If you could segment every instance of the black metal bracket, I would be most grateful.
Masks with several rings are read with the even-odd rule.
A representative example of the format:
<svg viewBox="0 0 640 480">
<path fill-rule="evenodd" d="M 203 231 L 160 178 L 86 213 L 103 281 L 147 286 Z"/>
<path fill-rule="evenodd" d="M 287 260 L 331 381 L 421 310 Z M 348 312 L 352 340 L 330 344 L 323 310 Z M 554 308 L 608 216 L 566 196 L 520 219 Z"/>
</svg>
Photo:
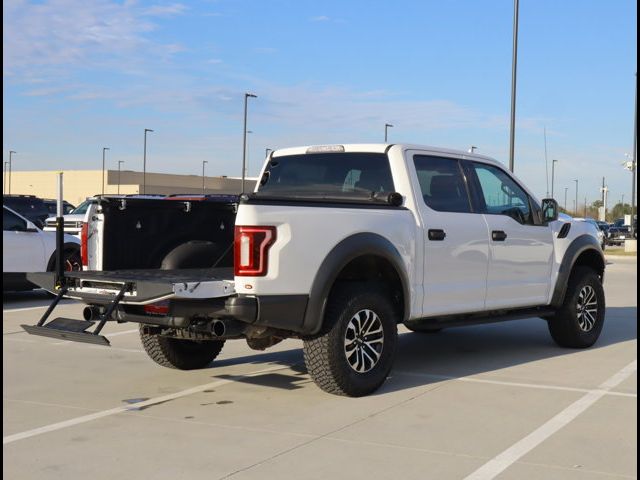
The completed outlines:
<svg viewBox="0 0 640 480">
<path fill-rule="evenodd" d="M 114 299 L 109 305 L 106 310 L 99 318 L 99 323 L 92 332 L 86 330 L 94 325 L 94 321 L 79 320 L 60 317 L 56 318 L 45 324 L 48 318 L 68 290 L 68 286 L 63 286 L 52 303 L 48 308 L 36 325 L 20 325 L 24 330 L 30 334 L 55 338 L 66 340 L 110 346 L 109 340 L 104 336 L 99 334 L 124 296 L 128 286 L 125 282 Z"/>
</svg>

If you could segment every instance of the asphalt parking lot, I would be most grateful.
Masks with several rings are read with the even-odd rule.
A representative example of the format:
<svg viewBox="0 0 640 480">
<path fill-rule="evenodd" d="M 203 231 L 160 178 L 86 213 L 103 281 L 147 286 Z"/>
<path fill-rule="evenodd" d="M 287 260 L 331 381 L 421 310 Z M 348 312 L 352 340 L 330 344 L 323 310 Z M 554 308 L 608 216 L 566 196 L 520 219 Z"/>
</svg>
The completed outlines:
<svg viewBox="0 0 640 480">
<path fill-rule="evenodd" d="M 305 371 L 300 342 L 289 340 L 265 352 L 252 351 L 241 341 L 227 342 L 217 362 L 207 369 L 187 372 L 159 368 L 144 354 L 134 325 L 108 325 L 105 330 L 113 344 L 111 348 L 73 343 L 26 335 L 18 325 L 36 322 L 50 300 L 40 291 L 3 296 L 3 474 L 10 479 L 210 479 L 229 478 L 238 479 L 458 479 L 469 478 L 532 479 L 586 479 L 635 478 L 637 474 L 637 295 L 636 257 L 610 259 L 605 284 L 608 305 L 604 331 L 596 346 L 579 352 L 555 347 L 542 320 L 536 319 L 446 330 L 434 335 L 411 333 L 401 328 L 398 356 L 391 376 L 377 394 L 356 400 L 329 395 L 317 389 Z M 81 305 L 69 302 L 58 309 L 60 315 L 80 318 Z"/>
</svg>

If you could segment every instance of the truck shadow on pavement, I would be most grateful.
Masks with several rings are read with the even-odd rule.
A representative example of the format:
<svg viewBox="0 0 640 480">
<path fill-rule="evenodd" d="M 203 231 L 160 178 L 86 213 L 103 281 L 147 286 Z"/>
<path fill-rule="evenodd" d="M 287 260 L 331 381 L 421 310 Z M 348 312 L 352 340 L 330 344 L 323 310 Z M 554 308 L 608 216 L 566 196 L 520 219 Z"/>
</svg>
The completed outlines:
<svg viewBox="0 0 640 480">
<path fill-rule="evenodd" d="M 550 358 L 577 354 L 585 350 L 561 348 L 554 343 L 544 320 L 534 318 L 508 322 L 447 329 L 435 334 L 407 332 L 401 327 L 394 366 L 388 379 L 374 395 L 381 395 L 395 391 L 486 373 Z M 270 352 L 215 361 L 212 368 L 240 364 L 251 364 L 268 366 L 281 365 L 287 369 L 286 373 L 272 372 L 247 376 L 239 375 L 215 375 L 214 378 L 227 379 L 243 383 L 288 390 L 299 389 L 312 382 L 305 369 L 301 347 L 284 351 Z M 637 307 L 612 307 L 607 309 L 605 324 L 598 342 L 587 351 L 637 339 Z"/>
</svg>

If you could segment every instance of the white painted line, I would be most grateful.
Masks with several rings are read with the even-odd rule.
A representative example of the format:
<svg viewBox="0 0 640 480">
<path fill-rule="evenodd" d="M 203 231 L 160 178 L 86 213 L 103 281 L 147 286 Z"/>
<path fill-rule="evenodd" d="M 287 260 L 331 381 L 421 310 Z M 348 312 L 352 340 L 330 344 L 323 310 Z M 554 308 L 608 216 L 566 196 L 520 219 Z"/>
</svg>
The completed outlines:
<svg viewBox="0 0 640 480">
<path fill-rule="evenodd" d="M 28 311 L 33 310 L 44 309 L 48 308 L 48 305 L 45 306 L 29 307 L 10 309 L 3 309 L 3 314 L 24 311 Z"/>
<path fill-rule="evenodd" d="M 50 432 L 59 430 L 106 417 L 130 411 L 184 397 L 226 384 L 234 382 L 236 378 L 243 378 L 255 376 L 264 373 L 287 369 L 291 367 L 287 366 L 278 365 L 241 375 L 234 375 L 233 378 L 220 380 L 213 382 L 193 387 L 188 389 L 158 397 L 130 405 L 122 406 L 78 417 L 11 435 L 3 437 L 3 445 L 4 445 Z"/>
<path fill-rule="evenodd" d="M 599 389 L 591 391 L 567 407 L 534 431 L 502 452 L 465 478 L 465 480 L 488 480 L 493 479 L 521 458 L 572 421 L 605 395 L 607 391 L 617 386 L 637 371 L 637 360 L 635 360 L 598 386 Z"/>
<path fill-rule="evenodd" d="M 472 377 L 459 377 L 425 373 L 402 371 L 395 371 L 392 373 L 408 376 L 428 378 L 432 378 L 440 380 L 487 384 L 537 389 L 553 390 L 574 392 L 587 393 L 594 391 L 593 389 L 542 384 L 537 384 L 517 382 L 503 381 Z M 605 395 L 637 398 L 637 393 L 632 393 L 605 391 Z"/>
</svg>

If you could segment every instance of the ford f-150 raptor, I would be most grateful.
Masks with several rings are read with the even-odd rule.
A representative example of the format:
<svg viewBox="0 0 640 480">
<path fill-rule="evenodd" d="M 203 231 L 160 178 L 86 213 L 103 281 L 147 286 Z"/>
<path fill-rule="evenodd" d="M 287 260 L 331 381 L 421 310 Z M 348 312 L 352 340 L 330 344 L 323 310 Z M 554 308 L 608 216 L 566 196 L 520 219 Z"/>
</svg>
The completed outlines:
<svg viewBox="0 0 640 480">
<path fill-rule="evenodd" d="M 415 332 L 436 332 L 442 328 L 531 317 L 542 317 L 557 345 L 579 349 L 591 346 L 600 335 L 606 313 L 603 283 L 605 259 L 592 227 L 584 222 L 558 219 L 558 205 L 552 198 L 539 201 L 522 183 L 499 163 L 487 157 L 457 151 L 413 145 L 357 144 L 292 148 L 275 151 L 266 159 L 255 191 L 205 213 L 206 200 L 185 198 L 171 200 L 153 200 L 153 209 L 122 199 L 101 198 L 88 211 L 82 240 L 85 271 L 67 273 L 57 294 L 85 301 L 85 320 L 57 319 L 47 322 L 48 312 L 36 326 L 23 326 L 31 333 L 88 342 L 109 344 L 100 331 L 107 321 L 138 322 L 144 350 L 160 365 L 182 369 L 204 368 L 216 358 L 227 339 L 244 338 L 252 348 L 263 349 L 291 336 L 303 340 L 305 365 L 316 384 L 328 393 L 363 396 L 377 389 L 386 380 L 395 356 L 398 323 Z M 32 280 L 54 290 L 55 278 L 35 275 Z"/>
</svg>

